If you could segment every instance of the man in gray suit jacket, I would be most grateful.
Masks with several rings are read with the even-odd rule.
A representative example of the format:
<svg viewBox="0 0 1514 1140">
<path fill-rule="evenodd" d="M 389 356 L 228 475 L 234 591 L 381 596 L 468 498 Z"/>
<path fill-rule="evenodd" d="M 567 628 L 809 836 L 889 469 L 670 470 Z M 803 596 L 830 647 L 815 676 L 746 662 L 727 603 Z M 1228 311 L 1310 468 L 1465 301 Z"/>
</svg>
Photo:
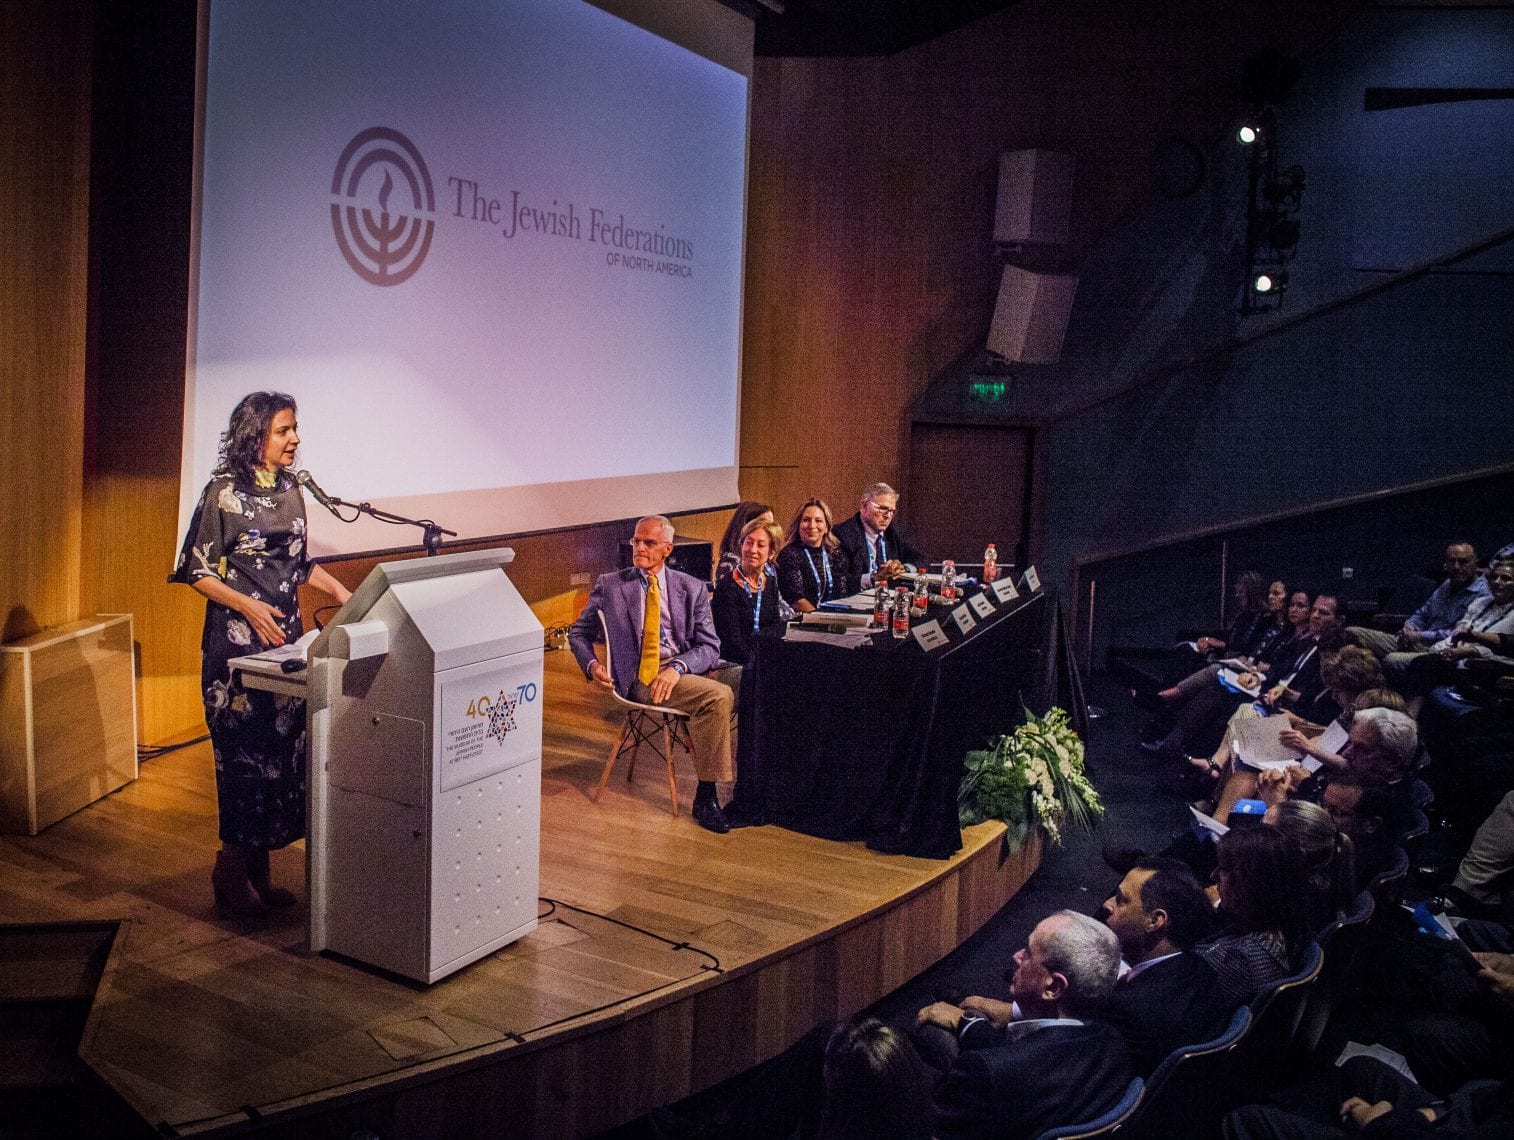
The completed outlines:
<svg viewBox="0 0 1514 1140">
<path fill-rule="evenodd" d="M 647 516 L 638 522 L 633 539 L 632 568 L 599 576 L 588 603 L 569 631 L 569 646 L 588 679 L 638 702 L 670 706 L 688 712 L 698 784 L 692 810 L 696 823 L 720 834 L 730 829 L 716 797 L 716 781 L 732 780 L 731 724 L 735 695 L 729 686 L 707 675 L 719 662 L 719 647 L 706 586 L 698 579 L 664 565 L 673 548 L 674 525 L 664 516 Z M 603 612 L 614 675 L 595 657 L 594 644 L 602 638 L 599 616 Z M 655 636 L 647 636 L 647 619 L 655 597 L 658 617 Z"/>
</svg>

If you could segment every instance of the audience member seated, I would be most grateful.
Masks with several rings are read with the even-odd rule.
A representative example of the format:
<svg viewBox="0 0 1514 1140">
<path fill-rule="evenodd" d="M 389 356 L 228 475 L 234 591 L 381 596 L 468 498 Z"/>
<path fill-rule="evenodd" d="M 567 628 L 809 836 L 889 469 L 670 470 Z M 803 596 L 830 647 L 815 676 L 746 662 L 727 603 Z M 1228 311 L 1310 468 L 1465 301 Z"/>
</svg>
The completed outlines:
<svg viewBox="0 0 1514 1140">
<path fill-rule="evenodd" d="M 835 526 L 834 534 L 846 556 L 851 575 L 849 593 L 871 588 L 905 573 L 928 568 L 926 557 L 902 535 L 896 523 L 899 495 L 890 485 L 881 482 L 872 484 L 863 492 L 857 514 Z"/>
<path fill-rule="evenodd" d="M 1425 652 L 1389 654 L 1385 660 L 1385 670 L 1391 684 L 1407 695 L 1422 695 L 1439 684 L 1450 682 L 1470 658 L 1481 658 L 1514 665 L 1514 659 L 1500 656 L 1501 635 L 1514 634 L 1514 547 L 1504 547 L 1491 559 L 1485 576 L 1491 595 L 1473 600 L 1450 634 L 1429 646 Z"/>
<path fill-rule="evenodd" d="M 647 516 L 637 523 L 633 539 L 633 567 L 599 576 L 584 611 L 569 629 L 569 645 L 587 679 L 634 701 L 673 707 L 690 712 L 689 727 L 698 782 L 691 814 L 700 826 L 720 834 L 730 830 L 717 800 L 716 783 L 733 777 L 731 740 L 734 694 L 730 686 L 708 675 L 720 662 L 720 649 L 705 583 L 665 565 L 673 547 L 674 525 L 663 516 Z M 612 646 L 613 677 L 594 653 L 594 644 L 605 636 L 600 623 L 602 613 Z"/>
<path fill-rule="evenodd" d="M 817 1135 L 818 1140 L 848 1140 L 866 1137 L 891 1137 L 900 1140 L 929 1140 L 933 1133 L 930 1072 L 907 1038 L 872 1017 L 861 1021 L 843 1024 L 832 1032 L 826 1044 L 822 1072 L 824 1102 Z"/>
<path fill-rule="evenodd" d="M 1470 845 L 1460 863 L 1448 893 L 1449 900 L 1465 912 L 1483 913 L 1501 910 L 1507 915 L 1514 881 L 1514 790 L 1500 800 L 1478 828 Z"/>
<path fill-rule="evenodd" d="M 777 547 L 782 538 L 782 530 L 776 523 L 756 517 L 744 526 L 739 545 L 740 559 L 738 567 L 717 581 L 712 606 L 715 625 L 720 645 L 720 656 L 724 661 L 744 665 L 749 659 L 759 634 L 776 630 L 780 625 L 776 574 L 772 565 Z"/>
<path fill-rule="evenodd" d="M 1241 685 L 1260 688 L 1260 702 L 1269 709 L 1292 708 L 1307 716 L 1314 710 L 1314 700 L 1322 691 L 1319 669 L 1320 641 L 1335 624 L 1336 600 L 1332 595 L 1320 594 L 1309 609 L 1307 630 L 1301 630 L 1295 621 L 1295 634 L 1282 648 L 1266 674 L 1242 674 Z M 1207 754 L 1218 746 L 1230 715 L 1248 698 L 1221 683 L 1217 677 L 1214 683 L 1171 705 L 1166 718 L 1158 727 L 1167 727 L 1161 738 L 1141 745 L 1146 751 L 1183 762 L 1189 753 Z M 1292 621 L 1299 597 L 1296 593 L 1290 607 Z"/>
<path fill-rule="evenodd" d="M 1412 770 L 1418 753 L 1417 729 L 1413 720 L 1405 714 L 1384 708 L 1368 708 L 1355 713 L 1341 756 L 1347 761 L 1344 770 L 1354 773 L 1363 782 L 1389 791 L 1395 828 L 1402 828 L 1411 815 Z M 1265 770 L 1258 778 L 1257 797 L 1270 805 L 1296 796 L 1318 802 L 1329 783 L 1338 777 L 1339 770 L 1323 767 L 1312 776 L 1301 764 L 1284 769 Z"/>
<path fill-rule="evenodd" d="M 1423 650 L 1449 636 L 1460 621 L 1473 601 L 1489 594 L 1488 586 L 1478 571 L 1477 555 L 1471 543 L 1454 542 L 1446 548 L 1444 559 L 1445 578 L 1422 605 L 1407 619 L 1396 635 L 1367 627 L 1349 627 L 1347 638 L 1382 658 L 1393 652 Z"/>
<path fill-rule="evenodd" d="M 1350 838 L 1353 846 L 1357 891 L 1365 889 L 1375 877 L 1393 866 L 1400 837 L 1408 821 L 1400 816 L 1402 801 L 1385 786 L 1366 783 L 1350 768 L 1333 775 L 1322 791 L 1320 803 L 1340 832 Z"/>
<path fill-rule="evenodd" d="M 1514 1086 L 1507 1082 L 1482 1082 L 1464 1087 L 1445 1101 L 1374 1057 L 1356 1056 L 1345 1062 L 1337 1072 L 1338 1123 L 1318 1121 L 1273 1105 L 1249 1104 L 1231 1112 L 1222 1123 L 1224 1140 L 1312 1140 L 1356 1134 L 1384 1137 L 1433 1136 L 1503 1138 L 1514 1136 Z"/>
<path fill-rule="evenodd" d="M 1104 1018 L 1118 1027 L 1131 1050 L 1137 1072 L 1147 1077 L 1164 1058 L 1180 1046 L 1200 1043 L 1216 1037 L 1228 1023 L 1238 1003 L 1227 1003 L 1209 966 L 1192 951 L 1215 923 L 1210 901 L 1188 867 L 1179 860 L 1157 856 L 1140 859 L 1122 880 L 1105 905 L 1107 925 L 1115 932 L 1127 969 L 1121 976 L 1104 1011 Z"/>
<path fill-rule="evenodd" d="M 1320 805 L 1304 800 L 1288 800 L 1269 806 L 1263 818 L 1264 824 L 1275 828 L 1294 842 L 1302 859 L 1307 888 L 1300 902 L 1306 913 L 1308 930 L 1315 936 L 1348 909 L 1359 889 L 1356 875 L 1354 845 L 1349 837 L 1339 829 L 1328 811 Z"/>
<path fill-rule="evenodd" d="M 1020 1016 L 999 1030 L 988 1019 L 943 1001 L 919 1011 L 916 1039 L 927 1061 L 945 1069 L 935 1086 L 936 1136 L 943 1140 L 972 1137 L 999 1140 L 1032 1137 L 1049 1128 L 1095 1118 L 1117 1104 L 1133 1074 L 1129 1050 L 1116 1028 L 1095 1020 L 1115 987 L 1120 961 L 1119 945 L 1112 930 L 1090 917 L 1064 910 L 1047 917 L 1032 930 L 1025 948 L 1015 953 L 1010 992 Z"/>
<path fill-rule="evenodd" d="M 1292 975 L 1308 938 L 1307 917 L 1297 901 L 1305 895 L 1306 886 L 1301 859 L 1293 841 L 1276 828 L 1262 826 L 1229 830 L 1218 842 L 1216 875 L 1222 935 L 1197 947 L 1195 952 L 1215 971 L 1222 996 L 1234 1005 L 1249 1003 L 1264 989 Z"/>
<path fill-rule="evenodd" d="M 813 612 L 822 602 L 849 594 L 853 577 L 850 561 L 833 531 L 832 511 L 822 499 L 810 498 L 801 505 L 793 520 L 786 543 L 778 554 L 777 565 L 778 582 L 781 595 L 798 613 Z"/>
<path fill-rule="evenodd" d="M 1257 571 L 1247 571 L 1239 575 L 1233 587 L 1233 599 L 1238 609 L 1223 633 L 1199 636 L 1192 642 L 1183 643 L 1178 647 L 1176 667 L 1186 674 L 1195 664 L 1195 656 L 1205 661 L 1215 661 L 1222 657 L 1239 658 L 1253 652 L 1259 640 L 1272 624 L 1264 578 Z"/>
<path fill-rule="evenodd" d="M 1283 581 L 1273 581 L 1267 592 L 1264 612 L 1255 621 L 1252 637 L 1244 645 L 1237 642 L 1233 631 L 1222 645 L 1237 644 L 1238 647 L 1223 654 L 1226 659 L 1244 660 L 1257 669 L 1265 672 L 1271 654 L 1294 635 L 1295 629 L 1290 620 L 1296 621 L 1298 632 L 1307 628 L 1309 601 L 1307 593 L 1289 594 Z M 1216 662 L 1190 672 L 1181 680 L 1154 695 L 1162 708 L 1181 701 L 1200 691 L 1217 678 L 1222 666 Z M 1194 644 L 1198 652 L 1212 661 L 1214 640 L 1201 637 Z M 1295 614 L 1289 604 L 1295 595 L 1300 599 L 1300 606 Z M 1236 583 L 1237 598 L 1243 593 L 1244 574 Z M 1191 652 L 1187 663 L 1192 664 Z"/>
</svg>

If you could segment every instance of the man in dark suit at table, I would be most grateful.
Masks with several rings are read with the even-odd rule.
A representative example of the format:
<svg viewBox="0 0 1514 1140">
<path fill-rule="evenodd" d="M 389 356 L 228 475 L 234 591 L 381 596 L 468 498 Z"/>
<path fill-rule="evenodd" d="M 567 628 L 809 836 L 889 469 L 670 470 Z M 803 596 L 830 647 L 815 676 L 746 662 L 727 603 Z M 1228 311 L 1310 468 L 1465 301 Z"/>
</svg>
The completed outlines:
<svg viewBox="0 0 1514 1140">
<path fill-rule="evenodd" d="M 665 565 L 673 548 L 674 526 L 664 516 L 648 516 L 638 521 L 632 541 L 632 568 L 599 576 L 584 611 L 569 629 L 569 647 L 589 680 L 639 702 L 673 707 L 690 713 L 689 728 L 698 783 L 691 814 L 700 826 L 720 834 L 730 830 L 716 796 L 716 782 L 732 778 L 731 724 L 735 696 L 730 686 L 708 675 L 719 661 L 719 645 L 705 582 Z M 603 612 L 614 676 L 595 656 L 594 644 L 602 638 L 599 616 Z"/>
<path fill-rule="evenodd" d="M 1128 1048 L 1115 1027 L 1093 1020 L 1114 988 L 1120 961 L 1119 943 L 1108 927 L 1088 916 L 1065 910 L 1050 915 L 1033 929 L 1024 948 L 1016 953 L 1009 991 L 1019 1015 L 1000 1030 L 983 1017 L 946 1002 L 937 1002 L 920 1011 L 917 1020 L 916 1043 L 931 1034 L 949 1046 L 943 1053 L 928 1045 L 921 1049 L 928 1062 L 950 1061 L 935 1087 L 936 1136 L 942 1140 L 971 1137 L 1032 1137 L 1049 1128 L 1093 1119 L 1112 1108 L 1121 1098 L 1133 1075 Z"/>
<path fill-rule="evenodd" d="M 894 524 L 897 514 L 899 494 L 885 482 L 871 484 L 863 493 L 857 514 L 834 527 L 834 535 L 845 552 L 852 570 L 854 589 L 869 589 L 879 582 L 886 581 L 907 570 L 924 570 L 928 569 L 926 556 L 906 540 Z"/>
<path fill-rule="evenodd" d="M 1107 924 L 1115 934 L 1128 967 L 1116 985 L 1102 1016 L 1120 1029 L 1131 1049 L 1138 1073 L 1147 1076 L 1174 1049 L 1211 1040 L 1224 1031 L 1235 1011 L 1221 995 L 1213 970 L 1191 950 L 1207 936 L 1213 924 L 1213 909 L 1190 869 L 1179 860 L 1157 856 L 1140 859 L 1124 877 L 1107 903 Z"/>
</svg>

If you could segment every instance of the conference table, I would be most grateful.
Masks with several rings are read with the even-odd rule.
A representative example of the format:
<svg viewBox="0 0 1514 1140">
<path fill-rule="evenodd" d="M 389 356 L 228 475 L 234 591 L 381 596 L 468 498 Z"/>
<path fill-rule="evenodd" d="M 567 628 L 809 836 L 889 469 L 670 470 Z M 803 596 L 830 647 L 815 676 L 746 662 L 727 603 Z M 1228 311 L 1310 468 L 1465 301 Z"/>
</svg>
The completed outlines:
<svg viewBox="0 0 1514 1140">
<path fill-rule="evenodd" d="M 740 682 L 736 800 L 772 824 L 831 840 L 861 840 L 879 852 L 946 858 L 961 847 L 957 800 L 965 755 L 1020 724 L 1022 705 L 1039 714 L 1056 704 L 1067 709 L 1081 735 L 1086 736 L 1086 715 L 1081 683 L 1055 597 L 1040 590 L 1001 605 L 964 635 L 939 607 L 930 613 L 950 635 L 947 643 L 927 652 L 913 637 L 901 641 L 879 632 L 858 649 L 771 637 L 760 638 Z"/>
</svg>

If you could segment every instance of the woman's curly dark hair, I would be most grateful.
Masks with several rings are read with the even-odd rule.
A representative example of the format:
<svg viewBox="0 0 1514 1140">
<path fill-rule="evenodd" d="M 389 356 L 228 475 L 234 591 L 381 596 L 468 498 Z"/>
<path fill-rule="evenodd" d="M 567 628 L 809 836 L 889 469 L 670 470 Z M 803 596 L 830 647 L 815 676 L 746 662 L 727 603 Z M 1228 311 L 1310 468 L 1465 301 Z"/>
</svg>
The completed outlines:
<svg viewBox="0 0 1514 1140">
<path fill-rule="evenodd" d="M 251 481 L 254 472 L 263 466 L 265 446 L 273 420 L 278 413 L 286 409 L 297 413 L 297 405 L 293 397 L 285 393 L 267 391 L 251 393 L 242 398 L 231 413 L 227 429 L 221 436 L 216 474 L 231 474 Z"/>
</svg>

